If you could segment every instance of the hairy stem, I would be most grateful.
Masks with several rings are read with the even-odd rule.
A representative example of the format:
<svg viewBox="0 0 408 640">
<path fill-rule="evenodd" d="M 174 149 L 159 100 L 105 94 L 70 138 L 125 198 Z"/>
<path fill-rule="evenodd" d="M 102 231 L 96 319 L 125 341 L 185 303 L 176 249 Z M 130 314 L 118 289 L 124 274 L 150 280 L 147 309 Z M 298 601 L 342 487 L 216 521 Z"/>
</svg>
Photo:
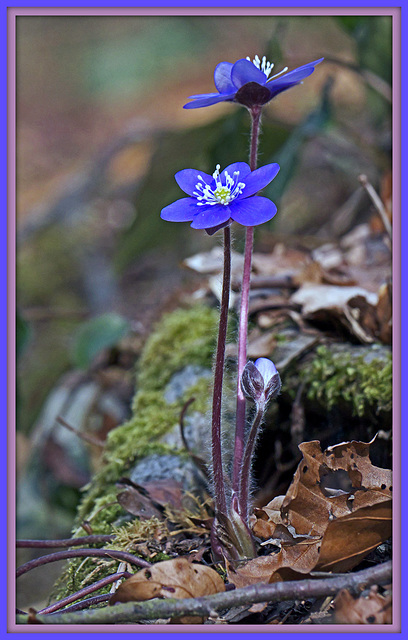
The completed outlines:
<svg viewBox="0 0 408 640">
<path fill-rule="evenodd" d="M 242 459 L 244 448 L 246 405 L 246 401 L 240 384 L 242 373 L 247 361 L 247 338 L 250 283 L 252 259 L 254 231 L 254 227 L 247 227 L 246 234 L 243 274 L 241 292 L 241 300 L 239 324 L 238 345 L 237 397 L 236 416 L 236 426 L 234 450 L 233 481 L 233 488 L 238 494 L 239 490 L 239 477 L 242 465 Z M 249 159 L 251 171 L 255 170 L 257 166 L 257 160 L 261 113 L 262 107 L 254 107 L 250 109 L 251 119 L 251 138 Z M 240 503 L 240 507 L 244 506 L 244 511 L 246 507 Z"/>
<path fill-rule="evenodd" d="M 248 516 L 250 476 L 251 467 L 251 463 L 258 431 L 261 424 L 265 409 L 264 405 L 257 404 L 256 411 L 253 423 L 250 430 L 244 450 L 240 475 L 239 493 L 238 498 L 242 516 L 245 522 Z"/>
<path fill-rule="evenodd" d="M 231 275 L 231 235 L 230 226 L 224 227 L 224 266 L 220 314 L 218 339 L 215 364 L 213 398 L 212 417 L 212 460 L 214 480 L 215 508 L 216 512 L 226 513 L 226 498 L 222 459 L 221 436 L 221 422 L 222 392 L 224 369 L 226 339 L 227 333 L 229 300 Z"/>
</svg>

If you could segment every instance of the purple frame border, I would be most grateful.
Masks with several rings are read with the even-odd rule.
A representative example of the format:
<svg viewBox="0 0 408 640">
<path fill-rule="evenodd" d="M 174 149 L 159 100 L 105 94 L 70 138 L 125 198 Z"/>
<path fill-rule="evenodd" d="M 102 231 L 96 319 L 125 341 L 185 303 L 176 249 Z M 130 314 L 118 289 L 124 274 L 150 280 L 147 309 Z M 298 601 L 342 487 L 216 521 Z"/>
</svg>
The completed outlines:
<svg viewBox="0 0 408 640">
<path fill-rule="evenodd" d="M 5 35 L 4 42 L 5 54 L 2 69 L 6 98 L 3 103 L 5 125 L 2 131 L 7 153 L 3 154 L 4 171 L 2 178 L 7 199 L 7 215 L 4 220 L 3 236 L 6 240 L 4 275 L 4 286 L 8 309 L 4 315 L 6 342 L 4 353 L 8 364 L 3 385 L 9 430 L 3 468 L 4 481 L 2 485 L 7 512 L 7 532 L 3 530 L 4 542 L 4 560 L 7 564 L 7 581 L 3 595 L 3 603 L 8 599 L 8 607 L 3 620 L 9 620 L 4 633 L 40 633 L 47 637 L 55 633 L 74 633 L 76 637 L 85 637 L 80 633 L 154 633 L 159 636 L 170 633 L 209 633 L 213 638 L 216 633 L 276 633 L 276 627 L 241 625 L 188 626 L 176 625 L 159 629 L 153 625 L 136 631 L 132 625 L 91 625 L 65 626 L 15 625 L 14 620 L 15 603 L 14 584 L 15 566 L 14 553 L 15 531 L 15 509 L 14 505 L 15 485 L 15 305 L 15 150 L 14 146 L 15 124 L 15 18 L 19 15 L 245 15 L 379 15 L 388 15 L 393 17 L 393 206 L 394 213 L 393 228 L 393 315 L 394 319 L 393 338 L 393 366 L 394 394 L 393 411 L 394 497 L 395 501 L 393 531 L 395 549 L 393 567 L 394 595 L 401 595 L 393 600 L 393 625 L 327 625 L 303 627 L 288 624 L 277 633 L 347 633 L 354 637 L 356 633 L 401 633 L 403 628 L 400 603 L 404 594 L 401 582 L 401 571 L 405 557 L 401 544 L 401 529 L 405 522 L 401 505 L 401 453 L 406 440 L 400 427 L 403 408 L 401 402 L 401 385 L 406 376 L 402 367 L 405 344 L 401 339 L 401 313 L 406 303 L 402 294 L 402 276 L 407 265 L 401 254 L 401 240 L 406 229 L 401 214 L 402 189 L 401 172 L 402 143 L 407 128 L 401 119 L 401 103 L 405 104 L 405 89 L 401 81 L 401 68 L 407 46 L 403 38 L 402 8 L 383 1 L 347 3 L 331 7 L 317 0 L 311 8 L 299 2 L 280 2 L 280 7 L 271 7 L 269 2 L 258 1 L 256 7 L 249 8 L 244 2 L 225 0 L 221 8 L 216 2 L 200 2 L 195 6 L 187 5 L 182 1 L 171 7 L 166 4 L 145 2 L 139 8 L 126 0 L 118 7 L 112 7 L 111 2 L 95 1 L 68 3 L 43 1 L 40 8 L 28 0 L 23 0 L 17 4 L 9 3 L 1 9 Z M 10 547 L 7 554 L 7 537 Z"/>
</svg>

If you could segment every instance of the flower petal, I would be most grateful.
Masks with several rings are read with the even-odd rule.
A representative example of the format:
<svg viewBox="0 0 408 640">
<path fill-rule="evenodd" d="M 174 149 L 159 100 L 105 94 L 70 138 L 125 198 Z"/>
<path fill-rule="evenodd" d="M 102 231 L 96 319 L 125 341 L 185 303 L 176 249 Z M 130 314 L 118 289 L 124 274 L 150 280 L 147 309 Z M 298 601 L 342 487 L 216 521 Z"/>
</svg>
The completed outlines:
<svg viewBox="0 0 408 640">
<path fill-rule="evenodd" d="M 275 364 L 271 360 L 267 358 L 261 357 L 256 360 L 254 364 L 262 376 L 264 381 L 265 387 L 271 378 L 277 373 L 278 373 Z"/>
<path fill-rule="evenodd" d="M 276 88 L 280 91 L 284 90 L 300 82 L 307 77 L 312 74 L 314 70 L 316 65 L 323 61 L 323 57 L 321 59 L 314 61 L 293 70 L 275 79 L 271 79 L 267 84 L 267 86 L 271 92 L 275 92 Z"/>
<path fill-rule="evenodd" d="M 219 92 L 223 94 L 230 93 L 235 93 L 236 89 L 231 80 L 231 73 L 233 64 L 228 62 L 220 62 L 216 67 L 214 73 L 214 82 L 215 86 Z"/>
<path fill-rule="evenodd" d="M 199 207 L 195 198 L 182 198 L 163 208 L 160 215 L 162 219 L 167 221 L 178 222 L 192 221 Z"/>
<path fill-rule="evenodd" d="M 231 218 L 240 224 L 246 226 L 255 226 L 268 221 L 273 218 L 277 211 L 276 205 L 270 200 L 264 197 L 254 196 L 243 200 L 236 200 L 230 203 L 229 207 L 231 211 Z"/>
<path fill-rule="evenodd" d="M 231 176 L 235 171 L 239 171 L 239 180 L 242 180 L 248 176 L 251 172 L 250 168 L 248 164 L 244 162 L 237 162 L 229 165 L 221 172 L 221 176 L 227 172 Z"/>
<path fill-rule="evenodd" d="M 248 175 L 245 180 L 245 187 L 238 199 L 242 199 L 255 194 L 269 184 L 276 176 L 280 168 L 277 163 L 272 163 L 259 168 Z"/>
<path fill-rule="evenodd" d="M 197 229 L 209 229 L 220 225 L 228 221 L 231 216 L 230 206 L 220 205 L 207 206 L 209 207 L 202 206 L 198 206 L 199 211 L 194 217 L 191 227 Z"/>
<path fill-rule="evenodd" d="M 231 78 L 232 82 L 236 87 L 238 89 L 250 82 L 255 82 L 261 85 L 265 84 L 267 80 L 267 76 L 251 62 L 245 59 L 239 59 L 233 66 L 231 73 Z"/>
<path fill-rule="evenodd" d="M 202 97 L 194 99 L 193 102 L 185 104 L 182 108 L 189 109 L 198 108 L 208 106 L 224 101 L 232 101 L 235 95 L 235 91 L 230 94 L 220 94 L 216 93 L 206 94 L 202 94 Z"/>
<path fill-rule="evenodd" d="M 177 183 L 184 192 L 193 197 L 193 192 L 196 191 L 196 186 L 199 181 L 198 176 L 201 176 L 207 184 L 211 184 L 213 180 L 212 176 L 198 170 L 192 169 L 186 169 L 182 170 L 175 174 L 175 179 Z"/>
</svg>

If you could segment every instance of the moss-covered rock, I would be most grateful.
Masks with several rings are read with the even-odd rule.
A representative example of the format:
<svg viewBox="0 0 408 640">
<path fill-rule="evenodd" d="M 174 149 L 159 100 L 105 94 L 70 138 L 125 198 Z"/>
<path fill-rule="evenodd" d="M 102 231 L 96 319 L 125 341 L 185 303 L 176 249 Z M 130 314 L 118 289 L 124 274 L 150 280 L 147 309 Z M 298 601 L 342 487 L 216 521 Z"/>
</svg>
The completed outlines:
<svg viewBox="0 0 408 640">
<path fill-rule="evenodd" d="M 98 532 L 105 531 L 121 509 L 116 507 L 109 516 L 106 510 L 100 511 L 100 518 L 95 514 L 103 505 L 114 500 L 116 495 L 115 482 L 128 471 L 134 462 L 154 453 L 168 454 L 174 452 L 172 448 L 160 441 L 162 436 L 171 431 L 178 422 L 182 407 L 193 391 L 197 399 L 195 406 L 206 407 L 208 400 L 209 381 L 204 379 L 200 381 L 194 380 L 194 384 L 185 396 L 171 403 L 167 402 L 164 393 L 166 386 L 173 375 L 188 365 L 196 365 L 210 369 L 215 345 L 217 314 L 215 310 L 200 305 L 189 309 L 181 309 L 164 316 L 148 339 L 138 364 L 137 379 L 137 388 L 132 407 L 132 417 L 127 423 L 109 432 L 104 455 L 104 464 L 88 486 L 78 512 L 78 526 L 82 520 L 91 520 L 93 529 Z"/>
<path fill-rule="evenodd" d="M 378 345 L 367 347 L 350 346 L 346 348 L 340 345 L 329 348 L 322 346 L 317 348 L 315 356 L 311 362 L 301 371 L 301 378 L 305 386 L 305 393 L 308 400 L 315 402 L 328 411 L 335 406 L 353 416 L 362 417 L 370 412 L 377 415 L 381 413 L 390 413 L 392 405 L 392 359 L 390 350 Z"/>
<path fill-rule="evenodd" d="M 211 384 L 210 375 L 216 339 L 217 311 L 201 305 L 177 310 L 164 316 L 154 329 L 146 344 L 137 366 L 136 391 L 133 402 L 131 419 L 108 434 L 102 466 L 85 489 L 78 511 L 73 536 L 85 535 L 84 524 L 89 523 L 94 533 L 114 533 L 120 521 L 124 527 L 139 527 L 138 520 L 132 520 L 133 524 L 124 522 L 126 513 L 116 500 L 117 492 L 116 482 L 123 476 L 131 476 L 136 464 L 152 455 L 155 459 L 161 455 L 165 461 L 171 456 L 180 456 L 181 466 L 187 454 L 176 441 L 166 440 L 166 435 L 172 432 L 179 421 L 181 411 L 185 403 L 191 396 L 195 396 L 194 410 L 205 414 L 209 408 Z M 89 574 L 95 570 L 95 564 L 91 559 L 70 561 L 56 589 L 59 597 L 69 594 L 86 584 Z M 176 375 L 186 367 L 195 368 L 196 375 L 192 375 L 183 393 L 168 396 L 169 384 Z M 109 563 L 98 561 L 97 579 L 109 572 Z M 120 549 L 129 548 L 122 542 L 129 539 L 121 535 L 114 540 L 113 548 Z"/>
</svg>

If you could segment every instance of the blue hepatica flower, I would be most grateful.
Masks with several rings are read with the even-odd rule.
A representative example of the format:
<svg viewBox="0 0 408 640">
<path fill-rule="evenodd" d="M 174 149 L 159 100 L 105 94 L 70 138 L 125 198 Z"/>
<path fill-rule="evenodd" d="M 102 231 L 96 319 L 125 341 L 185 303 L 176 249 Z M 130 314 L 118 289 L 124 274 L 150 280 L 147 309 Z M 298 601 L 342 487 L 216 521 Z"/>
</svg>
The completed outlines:
<svg viewBox="0 0 408 640">
<path fill-rule="evenodd" d="M 301 83 L 307 77 L 312 74 L 316 65 L 322 62 L 323 58 L 314 61 L 288 72 L 288 67 L 269 78 L 274 65 L 266 60 L 265 55 L 261 60 L 257 55 L 252 62 L 249 57 L 239 60 L 233 64 L 228 62 L 220 62 L 215 69 L 214 76 L 214 81 L 217 92 L 190 96 L 191 102 L 184 105 L 185 110 L 209 106 L 220 102 L 229 101 L 238 102 L 250 108 L 264 105 L 280 93 Z"/>
<path fill-rule="evenodd" d="M 178 222 L 192 221 L 191 228 L 214 231 L 227 225 L 233 220 L 244 226 L 254 226 L 270 220 L 276 213 L 277 209 L 275 204 L 268 198 L 254 195 L 270 183 L 275 177 L 279 170 L 279 164 L 273 163 L 259 168 L 252 172 L 248 164 L 243 162 L 235 162 L 220 172 L 220 165 L 216 166 L 215 172 L 211 175 L 192 169 L 186 169 L 178 172 L 175 176 L 178 186 L 191 197 L 180 199 L 165 207 L 161 212 L 161 218 L 167 221 Z"/>
</svg>

